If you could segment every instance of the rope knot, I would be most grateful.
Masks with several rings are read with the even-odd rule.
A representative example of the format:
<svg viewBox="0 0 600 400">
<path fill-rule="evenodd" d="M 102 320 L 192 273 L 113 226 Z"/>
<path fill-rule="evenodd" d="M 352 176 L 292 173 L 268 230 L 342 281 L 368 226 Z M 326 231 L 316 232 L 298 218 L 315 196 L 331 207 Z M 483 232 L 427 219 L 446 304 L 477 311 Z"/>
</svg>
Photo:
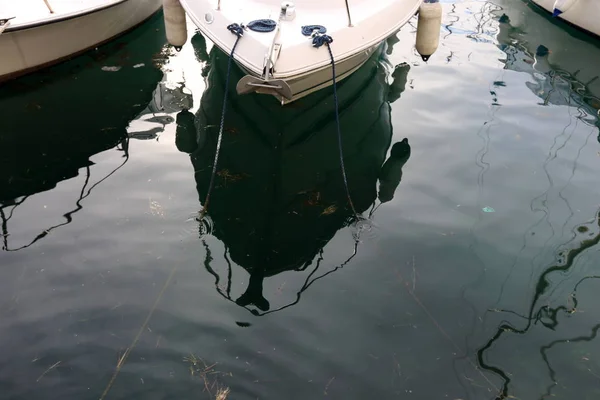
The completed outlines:
<svg viewBox="0 0 600 400">
<path fill-rule="evenodd" d="M 277 23 L 276 21 L 269 19 L 259 19 L 249 22 L 247 25 L 248 28 L 254 31 L 261 32 L 270 32 L 276 29 Z"/>
<path fill-rule="evenodd" d="M 319 48 L 320 47 L 324 44 L 328 45 L 333 42 L 333 38 L 331 36 L 327 35 L 318 35 L 314 36 L 312 41 L 313 47 Z"/>
<path fill-rule="evenodd" d="M 314 34 L 315 32 L 319 34 L 325 34 L 327 31 L 326 27 L 325 27 L 321 25 L 307 25 L 301 27 L 301 31 L 304 36 L 310 36 Z"/>
<path fill-rule="evenodd" d="M 243 36 L 244 30 L 243 26 L 240 26 L 242 25 L 235 23 L 231 23 L 233 24 L 228 25 L 227 28 L 229 31 L 239 37 Z"/>
</svg>

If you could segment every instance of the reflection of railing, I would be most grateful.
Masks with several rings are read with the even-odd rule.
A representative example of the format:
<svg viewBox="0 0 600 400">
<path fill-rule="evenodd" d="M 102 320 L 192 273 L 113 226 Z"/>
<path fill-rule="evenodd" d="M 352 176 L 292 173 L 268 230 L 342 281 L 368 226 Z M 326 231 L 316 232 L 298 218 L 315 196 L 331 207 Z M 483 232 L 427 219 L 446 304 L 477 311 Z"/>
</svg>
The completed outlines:
<svg viewBox="0 0 600 400">
<path fill-rule="evenodd" d="M 9 247 L 8 239 L 10 235 L 8 231 L 8 222 L 13 216 L 16 208 L 25 202 L 31 195 L 25 196 L 19 201 L 12 204 L 4 205 L 0 205 L 0 218 L 2 221 L 2 242 L 3 240 L 2 250 L 9 252 L 18 251 L 29 247 L 46 236 L 52 231 L 66 225 L 70 224 L 73 219 L 73 215 L 78 212 L 83 208 L 81 202 L 90 195 L 93 189 L 111 176 L 124 166 L 129 159 L 128 142 L 129 139 L 124 138 L 121 143 L 121 148 L 117 147 L 117 151 L 123 151 L 125 160 L 118 166 L 108 174 L 90 187 L 86 193 L 86 189 L 90 181 L 91 175 L 91 170 L 89 166 L 86 166 L 86 176 L 74 209 L 62 215 L 66 221 L 48 228 L 39 233 L 31 242 L 13 249 Z M 7 217 L 4 209 L 12 207 Z"/>
<path fill-rule="evenodd" d="M 510 25 L 510 20 L 507 15 L 503 13 L 498 19 L 500 30 L 505 29 L 504 39 L 499 41 L 499 48 L 506 53 L 505 69 L 515 68 L 520 60 L 516 57 L 520 52 L 532 61 L 531 71 L 544 75 L 552 87 L 542 98 L 544 105 L 552 103 L 551 94 L 556 92 L 560 93 L 563 101 L 558 105 L 576 106 L 581 111 L 595 119 L 593 123 L 582 118 L 580 119 L 589 125 L 595 125 L 600 127 L 600 98 L 590 90 L 591 85 L 600 79 L 600 75 L 596 75 L 584 82 L 580 81 L 578 77 L 580 69 L 570 72 L 550 63 L 548 59 L 550 50 L 541 44 L 537 46 L 535 52 L 529 49 L 533 46 L 522 39 L 523 32 L 519 29 Z M 556 84 L 558 78 L 568 86 L 568 91 L 560 90 Z M 534 75 L 534 79 L 541 83 L 540 79 Z"/>
<path fill-rule="evenodd" d="M 534 296 L 527 316 L 508 310 L 494 310 L 492 311 L 509 313 L 523 319 L 527 320 L 526 326 L 520 330 L 505 320 L 501 323 L 493 337 L 482 347 L 477 351 L 478 361 L 482 368 L 496 374 L 502 378 L 503 382 L 500 399 L 510 398 L 508 388 L 511 379 L 508 374 L 501 369 L 485 362 L 484 354 L 497 342 L 504 333 L 526 334 L 533 325 L 539 323 L 548 328 L 554 330 L 558 324 L 558 317 L 560 312 L 571 314 L 576 312 L 578 304 L 576 293 L 578 286 L 587 279 L 598 279 L 600 276 L 587 276 L 578 281 L 569 297 L 572 304 L 567 306 L 563 305 L 553 308 L 548 305 L 541 306 L 539 310 L 535 311 L 536 304 L 550 286 L 547 276 L 554 272 L 560 271 L 564 272 L 569 270 L 573 265 L 576 258 L 585 251 L 600 243 L 600 230 L 589 239 L 581 240 L 578 246 L 568 250 L 560 251 L 558 263 L 547 268 L 539 277 Z M 594 223 L 600 228 L 600 211 L 599 209 L 593 221 L 589 223 L 580 225 L 575 229 L 582 234 L 589 234 L 589 229 L 587 225 Z M 549 369 L 554 384 L 548 388 L 548 395 L 555 384 L 554 373 L 548 362 L 544 352 L 553 345 L 554 342 L 539 349 Z M 598 326 L 594 326 L 590 340 L 596 336 Z M 567 342 L 567 339 L 558 342 Z"/>
<path fill-rule="evenodd" d="M 355 240 L 353 253 L 342 263 L 337 266 L 333 269 L 315 277 L 313 277 L 319 269 L 323 260 L 323 248 L 319 251 L 316 265 L 308 275 L 300 289 L 296 294 L 295 300 L 287 304 L 274 309 L 261 312 L 255 309 L 251 309 L 246 305 L 240 304 L 239 299 L 237 301 L 231 298 L 232 270 L 231 262 L 227 254 L 227 247 L 225 251 L 224 256 L 228 266 L 227 283 L 224 293 L 219 284 L 221 279 L 218 273 L 214 271 L 210 264 L 212 260 L 211 252 L 209 246 L 203 238 L 202 243 L 206 251 L 206 255 L 204 265 L 206 269 L 215 279 L 215 289 L 220 295 L 229 301 L 241 306 L 257 317 L 280 311 L 293 306 L 299 302 L 303 293 L 316 281 L 342 268 L 346 265 L 357 255 L 359 240 Z M 300 268 L 293 270 L 298 272 L 305 271 L 309 266 L 313 264 L 314 259 L 301 266 Z"/>
</svg>

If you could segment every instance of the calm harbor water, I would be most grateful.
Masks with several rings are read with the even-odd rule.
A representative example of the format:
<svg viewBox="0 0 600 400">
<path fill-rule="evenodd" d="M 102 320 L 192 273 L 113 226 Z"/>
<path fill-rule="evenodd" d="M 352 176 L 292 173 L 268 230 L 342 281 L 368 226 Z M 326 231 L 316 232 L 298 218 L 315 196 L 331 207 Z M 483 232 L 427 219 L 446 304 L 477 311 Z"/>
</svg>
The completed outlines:
<svg viewBox="0 0 600 400">
<path fill-rule="evenodd" d="M 227 58 L 190 27 L 190 39 L 179 54 L 166 45 L 161 14 L 124 37 L 73 60 L 0 87 L 0 241 L 0 399 L 213 399 L 219 388 L 229 388 L 230 399 L 509 399 L 597 399 L 600 395 L 600 348 L 596 341 L 600 320 L 598 301 L 600 250 L 599 162 L 600 44 L 520 0 L 446 2 L 440 50 L 425 64 L 413 50 L 415 29 L 409 24 L 356 73 L 338 85 L 348 183 L 355 206 L 371 223 L 353 227 L 340 171 L 331 91 L 326 89 L 283 108 L 272 98 L 258 95 L 230 96 L 221 156 L 207 221 L 195 220 L 208 189 L 224 92 Z M 233 82 L 243 73 L 235 68 Z"/>
</svg>

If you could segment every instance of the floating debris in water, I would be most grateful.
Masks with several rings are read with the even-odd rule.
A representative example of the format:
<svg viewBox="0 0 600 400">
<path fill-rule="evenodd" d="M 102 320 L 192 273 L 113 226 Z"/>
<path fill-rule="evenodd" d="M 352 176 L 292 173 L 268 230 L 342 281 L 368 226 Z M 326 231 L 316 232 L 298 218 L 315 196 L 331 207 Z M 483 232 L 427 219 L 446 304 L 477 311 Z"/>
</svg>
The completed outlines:
<svg viewBox="0 0 600 400">
<path fill-rule="evenodd" d="M 58 361 L 47 369 L 37 378 L 36 382 L 38 382 L 49 372 L 54 369 L 61 364 L 61 361 Z"/>
<path fill-rule="evenodd" d="M 217 394 L 215 398 L 217 400 L 226 400 L 227 397 L 230 392 L 230 389 L 228 388 L 220 388 L 217 390 Z"/>
<path fill-rule="evenodd" d="M 486 213 L 491 213 L 495 212 L 494 208 L 487 206 L 482 208 L 482 211 Z"/>
<path fill-rule="evenodd" d="M 229 388 L 220 385 L 216 378 L 209 379 L 215 375 L 232 376 L 232 373 L 222 373 L 213 368 L 218 364 L 215 363 L 208 365 L 200 358 L 191 353 L 189 357 L 184 357 L 182 361 L 189 363 L 189 370 L 192 377 L 197 376 L 204 382 L 204 390 L 208 392 L 212 396 L 212 390 L 216 384 L 215 400 L 226 400 L 230 392 Z"/>
<path fill-rule="evenodd" d="M 140 63 L 135 65 L 134 64 L 133 68 L 137 68 L 144 67 L 145 65 L 144 63 Z"/>
<path fill-rule="evenodd" d="M 242 179 L 251 176 L 245 173 L 237 174 L 231 173 L 228 169 L 224 169 L 219 171 L 216 173 L 223 181 L 225 186 L 229 182 L 236 182 Z"/>
<path fill-rule="evenodd" d="M 328 206 L 330 207 L 325 208 L 321 214 L 322 215 L 329 215 L 334 213 L 335 211 L 336 213 L 337 207 L 334 205 Z"/>
<path fill-rule="evenodd" d="M 162 206 L 156 201 L 149 199 L 149 203 L 150 213 L 155 216 L 163 217 L 164 219 L 165 214 Z"/>
<path fill-rule="evenodd" d="M 119 66 L 105 66 L 101 68 L 103 71 L 110 72 L 116 72 L 120 70 L 122 68 Z"/>
</svg>

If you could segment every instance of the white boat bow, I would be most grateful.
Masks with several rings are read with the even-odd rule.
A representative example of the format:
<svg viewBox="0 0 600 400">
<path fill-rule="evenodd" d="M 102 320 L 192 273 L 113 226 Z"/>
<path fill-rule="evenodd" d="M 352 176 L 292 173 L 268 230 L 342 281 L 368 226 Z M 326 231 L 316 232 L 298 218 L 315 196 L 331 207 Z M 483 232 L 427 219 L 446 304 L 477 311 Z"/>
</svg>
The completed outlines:
<svg viewBox="0 0 600 400">
<path fill-rule="evenodd" d="M 342 79 L 360 67 L 382 41 L 398 32 L 417 12 L 423 4 L 440 11 L 424 16 L 435 21 L 429 27 L 434 31 L 426 39 L 431 45 L 418 48 L 436 50 L 441 20 L 441 7 L 437 0 L 392 0 L 337 0 L 333 1 L 311 0 L 283 1 L 273 0 L 164 0 L 166 31 L 172 45 L 181 46 L 185 41 L 185 19 L 181 17 L 186 14 L 205 36 L 224 52 L 230 54 L 236 42 L 234 59 L 249 74 L 237 83 L 238 93 L 256 92 L 273 94 L 284 103 L 295 100 L 330 84 L 332 79 L 331 66 L 333 57 L 338 79 Z M 311 44 L 313 28 L 334 40 L 329 50 L 316 48 Z M 228 29 L 233 23 L 245 27 L 241 41 Z"/>
</svg>

